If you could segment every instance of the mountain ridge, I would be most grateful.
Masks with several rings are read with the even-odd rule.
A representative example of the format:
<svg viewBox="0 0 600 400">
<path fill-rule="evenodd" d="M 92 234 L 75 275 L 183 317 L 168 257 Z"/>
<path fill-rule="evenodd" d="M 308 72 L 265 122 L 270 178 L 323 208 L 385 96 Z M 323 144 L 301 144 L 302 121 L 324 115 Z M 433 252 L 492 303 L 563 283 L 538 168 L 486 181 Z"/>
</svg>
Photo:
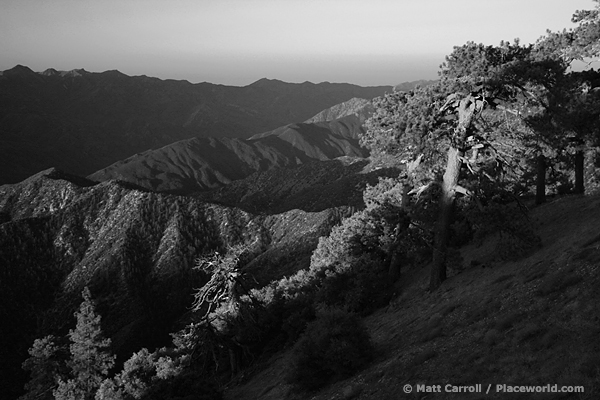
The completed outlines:
<svg viewBox="0 0 600 400">
<path fill-rule="evenodd" d="M 337 120 L 312 123 L 294 123 L 244 139 L 232 138 L 194 138 L 176 142 L 155 150 L 150 150 L 117 162 L 88 176 L 91 180 L 102 181 L 113 179 L 121 179 L 151 190 L 187 193 L 215 188 L 246 177 L 256 172 L 267 171 L 276 168 L 285 168 L 316 161 L 324 161 L 346 156 L 353 157 L 365 157 L 369 153 L 359 145 L 358 138 L 363 129 L 361 120 L 355 115 L 350 115 Z"/>
<path fill-rule="evenodd" d="M 98 73 L 76 70 L 64 72 L 48 69 L 45 74 L 33 72 L 29 67 L 19 65 L 0 74 L 0 143 L 0 183 L 16 183 L 37 172 L 54 166 L 77 175 L 87 175 L 134 154 L 193 137 L 233 137 L 244 138 L 288 124 L 306 120 L 325 109 L 355 97 L 374 98 L 392 90 L 392 86 L 362 87 L 356 85 L 327 83 L 291 84 L 280 81 L 264 79 L 247 86 L 239 87 L 153 78 L 145 76 L 129 76 L 115 70 Z"/>
<path fill-rule="evenodd" d="M 363 122 L 374 112 L 374 108 L 370 99 L 353 98 L 349 100 L 324 110 L 303 122 L 307 123 L 311 123 L 331 121 L 352 115 L 356 116 Z"/>
</svg>

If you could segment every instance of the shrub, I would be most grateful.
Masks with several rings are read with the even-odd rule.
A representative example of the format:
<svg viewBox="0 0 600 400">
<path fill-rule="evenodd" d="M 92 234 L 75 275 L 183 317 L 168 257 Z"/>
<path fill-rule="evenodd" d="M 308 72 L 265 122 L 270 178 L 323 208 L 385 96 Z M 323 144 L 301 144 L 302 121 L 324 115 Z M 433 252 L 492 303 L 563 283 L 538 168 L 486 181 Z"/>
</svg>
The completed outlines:
<svg viewBox="0 0 600 400">
<path fill-rule="evenodd" d="M 282 330 L 285 334 L 286 338 L 286 343 L 290 344 L 296 342 L 310 321 L 315 320 L 315 311 L 313 302 L 305 296 L 300 296 L 286 303 L 286 308 L 289 313 L 287 316 L 282 317 Z"/>
<path fill-rule="evenodd" d="M 317 319 L 309 324 L 306 330 L 294 347 L 292 354 L 291 368 L 288 378 L 290 382 L 295 383 L 308 390 L 314 390 L 332 381 L 350 376 L 372 359 L 374 349 L 367 331 L 362 322 L 357 316 L 339 309 L 320 309 Z"/>
<path fill-rule="evenodd" d="M 353 264 L 352 269 L 345 273 L 336 273 L 335 269 L 327 274 L 317 294 L 316 299 L 317 303 L 323 303 L 332 306 L 342 307 L 348 311 L 364 314 L 368 314 L 377 308 L 383 306 L 389 302 L 391 295 L 392 283 L 387 274 L 387 272 L 381 262 L 376 261 L 369 257 L 360 257 L 355 260 Z"/>
<path fill-rule="evenodd" d="M 186 399 L 203 400 L 219 400 L 223 399 L 222 391 L 217 386 L 214 382 L 208 380 L 203 376 L 192 371 L 189 371 L 168 379 L 162 379 L 152 386 L 144 397 L 144 400 L 182 400 Z"/>
<path fill-rule="evenodd" d="M 515 261 L 525 256 L 540 246 L 541 240 L 534 227 L 529 217 L 527 209 L 519 203 L 514 201 L 512 197 L 505 191 L 488 189 L 488 192 L 477 201 L 465 200 L 465 204 L 461 204 L 462 211 L 473 232 L 473 237 L 477 243 L 481 244 L 486 237 L 499 234 L 498 240 L 493 255 L 494 260 Z"/>
</svg>

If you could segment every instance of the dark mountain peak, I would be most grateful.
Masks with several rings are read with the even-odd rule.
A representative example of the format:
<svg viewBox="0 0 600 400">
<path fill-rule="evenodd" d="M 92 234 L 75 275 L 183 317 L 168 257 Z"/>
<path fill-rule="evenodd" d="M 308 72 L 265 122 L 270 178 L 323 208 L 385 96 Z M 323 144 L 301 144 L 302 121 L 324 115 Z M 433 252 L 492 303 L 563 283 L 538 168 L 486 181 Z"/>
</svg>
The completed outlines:
<svg viewBox="0 0 600 400">
<path fill-rule="evenodd" d="M 260 87 L 264 88 L 273 87 L 279 87 L 283 85 L 288 85 L 290 84 L 280 80 L 275 79 L 263 78 L 249 85 L 251 87 Z"/>
<path fill-rule="evenodd" d="M 33 73 L 33 72 L 29 67 L 19 64 L 16 65 L 16 66 L 9 70 L 7 71 L 20 72 Z"/>
<path fill-rule="evenodd" d="M 108 76 L 123 77 L 127 77 L 129 76 L 125 74 L 116 69 L 114 70 L 108 70 L 101 73 L 103 75 Z"/>
<path fill-rule="evenodd" d="M 34 76 L 37 74 L 28 67 L 19 64 L 12 68 L 8 70 L 3 71 L 3 75 L 9 77 L 23 77 Z"/>
</svg>

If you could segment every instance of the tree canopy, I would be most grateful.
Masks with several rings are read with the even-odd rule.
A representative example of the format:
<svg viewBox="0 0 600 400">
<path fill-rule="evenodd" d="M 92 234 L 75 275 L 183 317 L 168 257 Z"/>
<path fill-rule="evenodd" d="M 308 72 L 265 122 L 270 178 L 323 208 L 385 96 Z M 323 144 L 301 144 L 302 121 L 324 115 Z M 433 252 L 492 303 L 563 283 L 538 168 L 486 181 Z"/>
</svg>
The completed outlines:
<svg viewBox="0 0 600 400">
<path fill-rule="evenodd" d="M 373 157 L 393 156 L 399 164 L 419 163 L 420 168 L 412 176 L 413 193 L 420 193 L 434 184 L 441 188 L 434 249 L 434 259 L 430 284 L 431 289 L 437 288 L 445 278 L 448 236 L 457 194 L 479 197 L 485 180 L 515 192 L 527 187 L 527 177 L 532 175 L 533 160 L 550 153 L 564 154 L 575 140 L 579 143 L 598 138 L 598 118 L 597 73 L 593 71 L 575 73 L 569 69 L 572 60 L 598 56 L 600 32 L 599 11 L 598 5 L 594 11 L 576 11 L 572 19 L 578 27 L 558 33 L 549 33 L 535 44 L 523 45 L 517 40 L 512 43 L 503 41 L 497 46 L 469 43 L 455 47 L 441 67 L 440 78 L 435 84 L 408 92 L 393 92 L 375 101 L 376 112 L 367 123 L 368 130 L 360 142 L 372 151 Z M 538 164 L 537 174 L 546 175 L 545 164 Z M 544 179 L 537 179 L 538 186 L 546 184 Z M 582 179 L 577 180 L 576 187 L 582 187 Z"/>
</svg>

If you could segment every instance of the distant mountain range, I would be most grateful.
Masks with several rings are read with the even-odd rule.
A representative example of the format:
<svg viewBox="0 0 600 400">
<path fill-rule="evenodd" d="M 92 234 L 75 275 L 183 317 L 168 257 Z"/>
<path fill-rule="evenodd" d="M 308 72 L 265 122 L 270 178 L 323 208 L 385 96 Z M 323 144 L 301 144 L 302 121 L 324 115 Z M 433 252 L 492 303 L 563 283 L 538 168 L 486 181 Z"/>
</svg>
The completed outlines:
<svg viewBox="0 0 600 400">
<path fill-rule="evenodd" d="M 392 86 L 370 87 L 332 83 L 309 83 L 293 84 L 265 78 L 243 88 L 206 83 L 192 84 L 186 81 L 162 80 L 145 76 L 128 76 L 117 71 L 93 73 L 81 69 L 65 72 L 52 69 L 37 73 L 24 66 L 17 66 L 0 74 L 0 184 L 17 182 L 43 169 L 57 167 L 75 174 L 85 176 L 135 154 L 169 145 L 177 141 L 193 138 L 246 138 L 290 124 L 307 120 L 323 110 L 354 98 L 372 99 L 392 90 Z"/>
<path fill-rule="evenodd" d="M 140 77 L 130 77 L 115 71 L 94 74 L 83 70 L 34 72 L 19 65 L 0 74 L 0 305 L 0 374 L 11 385 L 0 394 L 0 398 L 17 398 L 27 377 L 21 366 L 34 339 L 50 333 L 67 333 L 83 286 L 90 286 L 103 319 L 103 328 L 121 359 L 142 346 L 150 348 L 164 345 L 187 311 L 194 291 L 208 278 L 193 268 L 195 258 L 234 245 L 255 243 L 254 258 L 247 268 L 256 278 L 259 286 L 306 267 L 321 235 L 326 235 L 342 218 L 363 207 L 362 192 L 366 184 L 374 185 L 380 176 L 398 176 L 399 170 L 368 169 L 367 152 L 358 145 L 364 122 L 373 112 L 371 99 L 394 89 L 390 87 L 366 88 L 345 84 L 292 84 L 264 79 L 242 88 Z"/>
</svg>

